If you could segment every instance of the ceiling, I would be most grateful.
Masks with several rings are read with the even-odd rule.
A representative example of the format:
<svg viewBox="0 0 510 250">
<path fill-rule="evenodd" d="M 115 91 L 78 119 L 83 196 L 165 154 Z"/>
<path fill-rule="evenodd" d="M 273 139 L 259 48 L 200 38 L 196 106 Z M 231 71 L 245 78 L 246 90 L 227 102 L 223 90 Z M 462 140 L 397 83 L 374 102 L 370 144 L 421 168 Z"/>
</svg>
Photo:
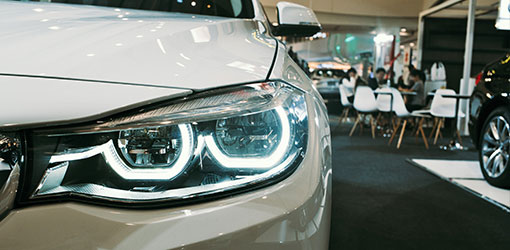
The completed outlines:
<svg viewBox="0 0 510 250">
<path fill-rule="evenodd" d="M 360 27 L 365 27 L 371 30 L 375 29 L 382 30 L 389 28 L 404 27 L 410 30 L 417 30 L 418 16 L 421 11 L 430 7 L 438 1 L 436 0 L 358 0 L 354 1 L 350 0 L 285 0 L 313 8 L 321 24 L 328 30 L 337 26 Z M 276 21 L 276 4 L 281 0 L 260 0 L 264 7 L 271 21 Z"/>
<path fill-rule="evenodd" d="M 498 12 L 499 0 L 477 0 L 477 9 L 476 14 L 477 18 L 488 19 L 496 19 Z M 458 4 L 436 13 L 430 16 L 434 18 L 466 18 L 468 13 L 469 1 L 465 1 L 459 4 Z"/>
<path fill-rule="evenodd" d="M 387 32 L 396 29 L 404 28 L 411 31 L 417 30 L 419 16 L 422 11 L 430 8 L 449 0 L 358 0 L 354 1 L 350 0 L 285 0 L 313 8 L 316 14 L 325 31 L 335 33 L 366 33 L 375 30 L 379 32 Z M 467 0 L 459 4 L 431 15 L 432 18 L 467 18 L 469 0 Z M 497 16 L 497 9 L 499 0 L 477 0 L 477 18 L 484 19 L 495 19 Z M 260 0 L 266 10 L 270 20 L 273 22 L 277 21 L 275 7 L 279 0 Z"/>
<path fill-rule="evenodd" d="M 436 0 L 383 0 L 385 1 L 377 0 L 359 0 L 355 1 L 349 0 L 290 0 L 288 1 L 310 7 L 316 12 L 317 12 L 352 15 L 365 16 L 390 17 L 418 17 L 421 11 L 431 6 Z M 274 7 L 281 0 L 261 0 L 262 4 L 269 7 Z"/>
</svg>

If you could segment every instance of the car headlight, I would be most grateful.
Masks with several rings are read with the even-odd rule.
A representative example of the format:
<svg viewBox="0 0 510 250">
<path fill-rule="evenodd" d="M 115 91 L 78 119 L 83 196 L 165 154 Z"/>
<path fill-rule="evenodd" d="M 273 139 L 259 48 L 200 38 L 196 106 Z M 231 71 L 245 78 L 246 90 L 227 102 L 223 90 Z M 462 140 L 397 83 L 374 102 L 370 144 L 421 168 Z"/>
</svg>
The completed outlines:
<svg viewBox="0 0 510 250">
<path fill-rule="evenodd" d="M 290 85 L 279 82 L 265 82 L 199 93 L 189 97 L 114 116 L 94 124 L 32 131 L 27 134 L 29 163 L 22 201 L 26 202 L 42 200 L 75 198 L 118 203 L 130 203 L 132 207 L 139 203 L 143 205 L 215 195 L 230 195 L 235 192 L 261 187 L 282 179 L 295 170 L 304 157 L 308 134 L 308 114 L 304 92 Z"/>
</svg>

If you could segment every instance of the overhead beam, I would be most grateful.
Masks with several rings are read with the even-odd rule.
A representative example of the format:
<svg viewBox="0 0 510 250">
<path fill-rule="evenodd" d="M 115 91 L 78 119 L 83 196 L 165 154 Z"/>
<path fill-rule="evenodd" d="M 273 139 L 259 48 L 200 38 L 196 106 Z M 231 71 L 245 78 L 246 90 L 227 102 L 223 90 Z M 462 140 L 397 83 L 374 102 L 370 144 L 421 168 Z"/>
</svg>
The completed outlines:
<svg viewBox="0 0 510 250">
<path fill-rule="evenodd" d="M 496 5 L 497 6 L 491 5 L 487 6 L 476 6 L 476 10 L 479 11 L 487 11 L 496 9 L 499 7 Z M 455 10 L 469 10 L 469 6 L 460 5 L 458 6 L 453 6 L 448 9 Z"/>
<path fill-rule="evenodd" d="M 467 1 L 465 0 L 449 0 L 429 9 L 420 12 L 420 18 L 429 16 L 445 9 L 449 8 L 462 2 Z"/>
</svg>

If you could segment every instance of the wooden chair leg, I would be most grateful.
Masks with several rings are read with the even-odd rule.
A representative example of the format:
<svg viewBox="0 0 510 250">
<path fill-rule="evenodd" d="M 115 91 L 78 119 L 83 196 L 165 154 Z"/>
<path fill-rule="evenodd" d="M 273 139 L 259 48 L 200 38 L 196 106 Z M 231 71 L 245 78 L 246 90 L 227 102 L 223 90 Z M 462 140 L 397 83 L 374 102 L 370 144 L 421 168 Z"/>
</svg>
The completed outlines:
<svg viewBox="0 0 510 250">
<path fill-rule="evenodd" d="M 429 149 L 428 140 L 423 129 L 423 124 L 425 120 L 425 118 L 422 118 L 422 119 L 419 126 L 418 130 L 419 130 L 422 136 L 422 138 L 424 142 L 426 149 Z"/>
<path fill-rule="evenodd" d="M 401 120 L 398 120 L 397 123 L 396 127 L 395 125 L 394 127 L 392 135 L 390 138 L 388 145 L 392 145 L 391 144 L 396 134 L 397 133 L 399 128 L 400 128 Z"/>
<path fill-rule="evenodd" d="M 398 129 L 399 128 L 401 124 L 400 125 L 400 121 L 401 123 L 400 118 L 396 117 L 395 116 L 392 120 L 393 129 L 394 131 Z M 396 118 L 396 123 L 395 121 Z"/>
<path fill-rule="evenodd" d="M 375 130 L 376 124 L 372 115 L 371 114 L 370 120 L 370 124 L 371 128 L 372 138 L 375 139 Z"/>
<path fill-rule="evenodd" d="M 375 124 L 376 126 L 379 125 L 380 120 L 382 116 L 382 114 L 383 113 L 379 112 L 375 121 Z"/>
<path fill-rule="evenodd" d="M 366 119 L 366 115 L 364 115 L 366 114 L 362 115 L 362 117 L 359 123 L 360 127 L 360 136 L 364 135 L 363 134 L 364 128 L 364 123 Z"/>
<path fill-rule="evenodd" d="M 413 132 L 415 132 L 415 137 L 418 137 L 420 132 L 418 128 L 421 124 L 422 127 L 423 123 L 422 125 L 422 120 L 420 119 L 421 120 L 417 123 L 418 125 L 418 127 L 414 130 L 417 130 Z"/>
<path fill-rule="evenodd" d="M 400 148 L 404 133 L 405 133 L 405 131 L 407 123 L 407 119 L 405 120 L 404 121 L 401 131 L 400 137 L 398 141 L 397 148 L 398 149 Z"/>
<path fill-rule="evenodd" d="M 438 118 L 434 118 L 434 122 L 433 127 L 428 138 L 430 139 L 431 138 L 434 136 L 436 128 L 438 124 Z"/>
<path fill-rule="evenodd" d="M 445 122 L 446 122 L 445 118 L 442 118 L 441 128 L 444 127 L 445 126 Z M 443 139 L 442 130 L 443 129 L 440 129 L 439 137 L 442 139 Z"/>
<path fill-rule="evenodd" d="M 416 126 L 413 131 L 414 133 L 415 138 L 415 142 L 418 142 L 418 140 L 420 133 L 420 129 L 423 125 L 424 118 L 422 117 L 421 119 L 417 118 L 416 117 L 415 122 Z"/>
<path fill-rule="evenodd" d="M 438 137 L 440 133 L 443 121 L 444 120 L 440 119 L 437 127 L 436 130 L 434 141 L 433 145 L 436 145 L 437 143 Z"/>
<path fill-rule="evenodd" d="M 456 129 L 456 133 L 460 144 L 462 144 L 462 139 L 459 131 L 457 130 L 459 129 Z"/>
<path fill-rule="evenodd" d="M 346 118 L 347 120 L 348 108 L 344 108 L 343 112 L 340 118 L 340 124 L 341 124 L 343 123 Z"/>
<path fill-rule="evenodd" d="M 360 116 L 362 115 L 358 114 L 355 122 L 350 132 L 349 136 L 352 136 L 355 131 L 358 124 L 360 120 Z"/>
</svg>

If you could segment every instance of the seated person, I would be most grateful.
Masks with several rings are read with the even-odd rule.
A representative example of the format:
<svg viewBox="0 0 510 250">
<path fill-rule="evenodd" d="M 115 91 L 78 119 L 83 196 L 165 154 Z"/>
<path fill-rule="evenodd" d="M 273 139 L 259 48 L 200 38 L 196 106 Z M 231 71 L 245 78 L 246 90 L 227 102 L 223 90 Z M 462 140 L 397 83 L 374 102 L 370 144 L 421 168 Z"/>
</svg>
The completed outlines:
<svg viewBox="0 0 510 250">
<path fill-rule="evenodd" d="M 426 81 L 426 76 L 424 72 L 419 70 L 414 69 L 416 70 L 411 71 L 409 77 L 412 82 L 414 82 L 413 86 L 408 90 L 404 90 L 402 91 L 411 92 L 415 92 L 416 94 L 415 96 L 411 96 L 407 99 L 406 106 L 406 107 L 410 113 L 411 112 L 422 109 L 426 104 L 426 98 L 424 86 L 424 82 Z"/>
<path fill-rule="evenodd" d="M 344 78 L 342 81 L 343 86 L 345 86 L 347 97 L 350 103 L 353 103 L 354 99 L 355 90 L 358 86 L 362 86 L 367 84 L 357 75 L 357 71 L 353 68 L 352 68 L 347 71 L 348 77 Z"/>
<path fill-rule="evenodd" d="M 386 70 L 383 68 L 378 68 L 375 73 L 375 75 L 373 78 L 369 78 L 368 82 L 368 86 L 374 90 L 385 85 L 384 77 L 386 73 Z"/>
<path fill-rule="evenodd" d="M 413 65 L 408 65 L 410 66 L 404 67 L 402 75 L 398 79 L 397 86 L 400 91 L 410 89 L 414 84 L 414 83 L 410 77 L 410 73 L 414 70 L 416 70 Z"/>
</svg>

